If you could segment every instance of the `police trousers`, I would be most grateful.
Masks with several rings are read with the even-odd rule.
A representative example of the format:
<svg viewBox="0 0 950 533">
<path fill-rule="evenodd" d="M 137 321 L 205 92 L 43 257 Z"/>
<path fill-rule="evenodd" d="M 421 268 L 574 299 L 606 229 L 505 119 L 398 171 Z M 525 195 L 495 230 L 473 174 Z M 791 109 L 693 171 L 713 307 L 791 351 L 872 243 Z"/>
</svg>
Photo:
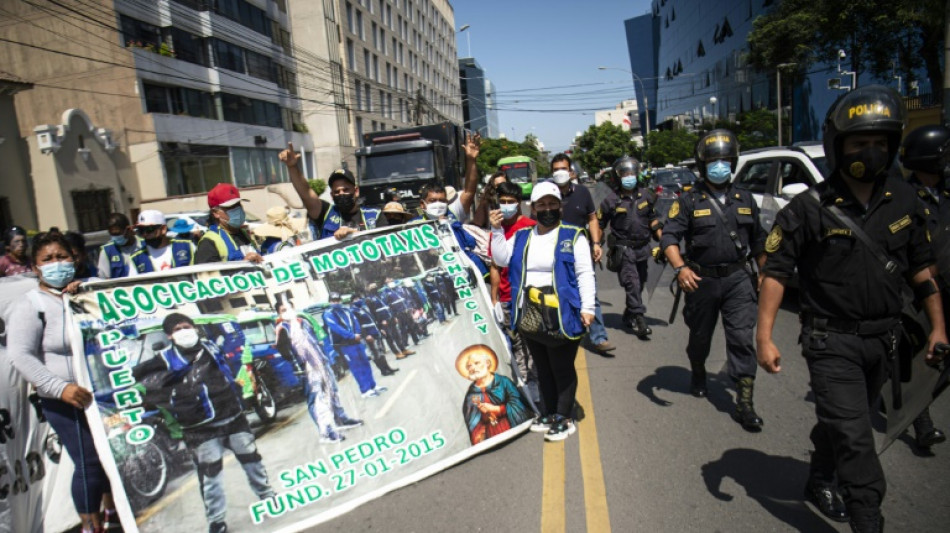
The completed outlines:
<svg viewBox="0 0 950 533">
<path fill-rule="evenodd" d="M 689 329 L 689 338 L 686 351 L 691 365 L 703 367 L 708 357 L 713 333 L 720 313 L 725 336 L 728 375 L 734 382 L 743 377 L 752 377 L 756 376 L 757 364 L 754 343 L 754 329 L 757 317 L 757 294 L 747 271 L 739 270 L 723 278 L 704 276 L 695 292 L 685 294 L 684 320 Z"/>
<path fill-rule="evenodd" d="M 628 248 L 624 248 L 623 253 L 621 267 L 617 274 L 619 283 L 626 290 L 624 318 L 632 319 L 634 315 L 641 315 L 645 313 L 646 309 L 642 299 L 642 290 L 647 281 L 648 265 L 647 259 L 637 261 L 635 250 Z"/>
<path fill-rule="evenodd" d="M 802 331 L 800 339 L 808 366 L 818 422 L 814 427 L 810 436 L 815 448 L 811 464 L 811 477 L 818 482 L 833 484 L 837 473 L 837 483 L 847 507 L 852 516 L 875 511 L 880 507 L 886 488 L 884 474 L 876 452 L 870 417 L 870 406 L 877 398 L 889 372 L 889 360 L 896 344 L 896 330 L 871 336 L 831 332 L 821 335 L 806 327 Z"/>
</svg>

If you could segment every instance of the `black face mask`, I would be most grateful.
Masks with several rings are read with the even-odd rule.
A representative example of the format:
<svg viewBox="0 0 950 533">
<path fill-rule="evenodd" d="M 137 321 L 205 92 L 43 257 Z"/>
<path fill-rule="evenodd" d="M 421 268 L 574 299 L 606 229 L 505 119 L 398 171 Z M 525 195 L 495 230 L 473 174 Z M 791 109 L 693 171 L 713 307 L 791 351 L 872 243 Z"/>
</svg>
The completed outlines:
<svg viewBox="0 0 950 533">
<path fill-rule="evenodd" d="M 350 193 L 343 193 L 343 194 L 332 195 L 334 205 L 341 214 L 345 214 L 352 211 L 356 204 L 356 200 L 354 195 Z"/>
<path fill-rule="evenodd" d="M 558 225 L 561 219 L 561 213 L 560 209 L 549 209 L 551 210 L 538 211 L 536 213 L 538 222 L 544 226 L 551 227 Z"/>
<path fill-rule="evenodd" d="M 874 147 L 867 147 L 855 153 L 847 154 L 843 155 L 841 159 L 841 170 L 843 174 L 860 182 L 869 183 L 886 176 L 888 160 L 888 152 Z"/>
<path fill-rule="evenodd" d="M 144 240 L 147 246 L 154 248 L 158 248 L 161 247 L 164 237 L 157 237 L 155 238 L 150 238 Z"/>
</svg>

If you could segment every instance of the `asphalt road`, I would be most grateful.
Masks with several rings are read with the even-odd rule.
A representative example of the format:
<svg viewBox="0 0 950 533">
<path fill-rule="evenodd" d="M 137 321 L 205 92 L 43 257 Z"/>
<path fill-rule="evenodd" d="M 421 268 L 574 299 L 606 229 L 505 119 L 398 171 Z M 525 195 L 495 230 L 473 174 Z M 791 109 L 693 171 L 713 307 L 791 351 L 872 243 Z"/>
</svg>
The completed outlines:
<svg viewBox="0 0 950 533">
<path fill-rule="evenodd" d="M 624 297 L 613 273 L 598 271 L 598 287 L 611 342 L 618 346 L 615 358 L 606 358 L 587 352 L 577 359 L 582 381 L 578 399 L 590 394 L 589 404 L 581 400 L 586 416 L 578 425 L 578 433 L 561 443 L 545 443 L 540 435 L 531 433 L 420 482 L 386 495 L 322 526 L 318 530 L 355 532 L 506 531 L 630 532 L 647 531 L 765 531 L 846 532 L 849 526 L 826 521 L 802 502 L 802 488 L 807 477 L 810 445 L 808 434 L 815 420 L 814 405 L 808 398 L 807 371 L 797 345 L 798 319 L 790 305 L 780 311 L 775 332 L 776 342 L 784 355 L 783 371 L 775 376 L 760 373 L 756 386 L 756 408 L 765 421 L 764 431 L 755 435 L 744 431 L 728 416 L 734 397 L 724 373 L 724 344 L 721 332 L 716 333 L 707 367 L 711 375 L 709 399 L 696 399 L 688 394 L 689 369 L 684 350 L 688 333 L 679 316 L 671 326 L 666 323 L 673 300 L 662 281 L 648 307 L 653 339 L 645 342 L 619 329 Z M 889 486 L 883 509 L 889 531 L 946 532 L 950 516 L 950 443 L 935 447 L 933 456 L 917 451 L 905 436 L 881 456 Z M 950 401 L 945 394 L 932 406 L 933 419 L 945 430 L 950 430 Z"/>
</svg>

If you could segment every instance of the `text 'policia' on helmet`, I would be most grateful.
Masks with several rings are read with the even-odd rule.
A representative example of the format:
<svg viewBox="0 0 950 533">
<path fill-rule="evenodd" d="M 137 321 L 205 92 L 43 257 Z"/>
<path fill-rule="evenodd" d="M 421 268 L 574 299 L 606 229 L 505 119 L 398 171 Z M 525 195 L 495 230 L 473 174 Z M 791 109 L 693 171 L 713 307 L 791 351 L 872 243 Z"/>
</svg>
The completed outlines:
<svg viewBox="0 0 950 533">
<path fill-rule="evenodd" d="M 842 142 L 845 136 L 857 133 L 882 133 L 888 136 L 888 165 L 894 159 L 900 145 L 901 135 L 905 122 L 905 112 L 903 102 L 900 96 L 894 89 L 879 85 L 870 85 L 855 89 L 839 97 L 829 110 L 823 126 L 823 145 L 827 163 L 832 172 L 838 171 L 841 157 Z"/>
<path fill-rule="evenodd" d="M 729 160 L 733 171 L 736 169 L 739 152 L 739 144 L 737 138 L 731 131 L 724 129 L 716 129 L 711 131 L 699 139 L 694 150 L 698 168 L 702 177 L 706 177 L 706 163 L 721 159 Z"/>
<path fill-rule="evenodd" d="M 900 162 L 905 169 L 933 174 L 941 174 L 944 169 L 945 161 L 948 156 L 947 152 L 950 151 L 950 128 L 942 125 L 926 125 L 915 129 L 906 135 L 900 149 Z"/>
</svg>

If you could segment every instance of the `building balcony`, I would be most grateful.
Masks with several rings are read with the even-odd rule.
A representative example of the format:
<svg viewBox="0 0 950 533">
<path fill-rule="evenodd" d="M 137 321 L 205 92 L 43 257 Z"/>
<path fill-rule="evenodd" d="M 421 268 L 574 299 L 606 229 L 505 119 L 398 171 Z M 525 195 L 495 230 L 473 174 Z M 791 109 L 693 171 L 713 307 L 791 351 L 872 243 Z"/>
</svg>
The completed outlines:
<svg viewBox="0 0 950 533">
<path fill-rule="evenodd" d="M 313 143 L 309 134 L 284 130 L 284 129 L 188 116 L 159 113 L 152 114 L 157 141 L 187 144 L 197 144 L 252 148 L 262 148 L 283 149 L 289 142 L 293 142 L 296 148 L 309 151 L 313 151 Z"/>
</svg>

